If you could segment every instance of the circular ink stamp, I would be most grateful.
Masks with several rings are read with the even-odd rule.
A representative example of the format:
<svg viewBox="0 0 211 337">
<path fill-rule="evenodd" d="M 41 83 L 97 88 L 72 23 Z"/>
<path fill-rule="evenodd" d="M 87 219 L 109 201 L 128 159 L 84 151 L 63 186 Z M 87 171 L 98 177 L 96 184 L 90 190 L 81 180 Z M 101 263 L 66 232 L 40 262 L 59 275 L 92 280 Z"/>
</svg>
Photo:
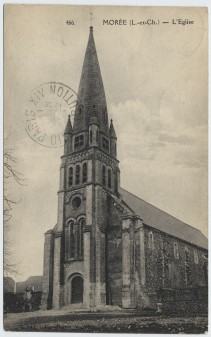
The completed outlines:
<svg viewBox="0 0 211 337">
<path fill-rule="evenodd" d="M 37 143 L 45 147 L 54 148 L 63 146 L 63 137 L 68 115 L 73 117 L 75 112 L 75 108 L 78 103 L 78 100 L 76 92 L 68 86 L 62 83 L 56 82 L 48 82 L 41 85 L 32 90 L 28 103 L 28 108 L 25 112 L 26 124 L 26 131 L 31 139 Z"/>
</svg>

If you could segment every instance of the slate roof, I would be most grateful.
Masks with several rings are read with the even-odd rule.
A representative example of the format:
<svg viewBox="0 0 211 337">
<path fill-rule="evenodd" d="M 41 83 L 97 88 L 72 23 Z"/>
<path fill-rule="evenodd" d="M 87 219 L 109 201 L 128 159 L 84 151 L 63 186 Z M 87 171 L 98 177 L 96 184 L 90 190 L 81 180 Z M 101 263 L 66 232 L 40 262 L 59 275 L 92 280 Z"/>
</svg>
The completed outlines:
<svg viewBox="0 0 211 337">
<path fill-rule="evenodd" d="M 116 133 L 114 128 L 112 119 L 111 118 L 109 132 L 110 136 L 117 139 Z"/>
<path fill-rule="evenodd" d="M 67 134 L 71 134 L 72 132 L 72 126 L 70 118 L 70 114 L 68 117 L 68 119 L 65 130 L 64 135 Z"/>
<path fill-rule="evenodd" d="M 43 276 L 39 275 L 40 276 L 31 276 L 25 281 L 21 282 L 17 282 L 16 285 L 16 291 L 17 293 L 21 293 L 25 291 L 26 286 L 33 287 L 34 285 L 34 291 L 42 291 L 42 288 Z"/>
<path fill-rule="evenodd" d="M 143 220 L 145 224 L 173 236 L 186 241 L 190 243 L 206 249 L 208 248 L 208 241 L 206 237 L 201 233 L 201 231 L 179 220 L 156 207 L 138 197 L 120 187 L 120 193 L 124 202 L 133 210 L 135 214 L 140 216 Z"/>
<path fill-rule="evenodd" d="M 84 59 L 80 81 L 78 93 L 78 101 L 79 105 L 76 109 L 74 118 L 73 133 L 75 134 L 83 130 L 88 130 L 90 118 L 94 108 L 96 111 L 97 116 L 100 124 L 100 130 L 108 134 L 109 130 L 108 125 L 108 119 L 107 106 L 104 88 L 101 72 L 94 40 L 93 31 L 93 27 L 90 27 L 89 39 L 88 42 Z M 81 106 L 82 110 L 80 111 Z"/>
</svg>

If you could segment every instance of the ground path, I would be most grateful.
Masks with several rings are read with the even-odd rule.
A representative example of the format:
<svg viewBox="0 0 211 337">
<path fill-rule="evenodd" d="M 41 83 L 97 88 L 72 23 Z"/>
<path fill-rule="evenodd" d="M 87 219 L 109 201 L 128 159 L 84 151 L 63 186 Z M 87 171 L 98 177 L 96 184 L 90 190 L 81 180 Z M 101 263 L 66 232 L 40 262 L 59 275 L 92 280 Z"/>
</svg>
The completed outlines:
<svg viewBox="0 0 211 337">
<path fill-rule="evenodd" d="M 77 309 L 73 311 L 66 308 L 65 310 L 54 310 L 29 312 L 25 313 L 9 313 L 4 315 L 4 329 L 8 331 L 29 331 L 80 332 L 108 332 L 147 333 L 191 333 L 195 334 L 204 333 L 207 331 L 208 320 L 206 315 L 184 317 L 167 317 L 160 315 L 142 313 L 134 310 L 123 310 L 107 311 L 91 312 L 87 310 Z"/>
</svg>

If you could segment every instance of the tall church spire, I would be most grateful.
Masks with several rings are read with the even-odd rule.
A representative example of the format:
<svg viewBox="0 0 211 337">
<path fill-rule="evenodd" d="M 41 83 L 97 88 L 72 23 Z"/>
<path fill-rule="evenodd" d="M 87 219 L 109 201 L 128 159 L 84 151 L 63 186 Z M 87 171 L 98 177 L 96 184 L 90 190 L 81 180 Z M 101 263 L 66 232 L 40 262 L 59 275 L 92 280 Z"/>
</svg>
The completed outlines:
<svg viewBox="0 0 211 337">
<path fill-rule="evenodd" d="M 108 134 L 109 130 L 108 125 L 108 120 L 107 107 L 104 88 L 101 73 L 96 50 L 93 33 L 93 28 L 91 25 L 90 30 L 89 38 L 85 55 L 82 71 L 78 93 L 78 106 L 76 107 L 74 123 L 73 129 L 73 133 L 75 134 L 83 130 L 88 130 L 90 119 L 93 115 L 93 110 L 99 122 L 99 130 L 107 134 Z"/>
</svg>

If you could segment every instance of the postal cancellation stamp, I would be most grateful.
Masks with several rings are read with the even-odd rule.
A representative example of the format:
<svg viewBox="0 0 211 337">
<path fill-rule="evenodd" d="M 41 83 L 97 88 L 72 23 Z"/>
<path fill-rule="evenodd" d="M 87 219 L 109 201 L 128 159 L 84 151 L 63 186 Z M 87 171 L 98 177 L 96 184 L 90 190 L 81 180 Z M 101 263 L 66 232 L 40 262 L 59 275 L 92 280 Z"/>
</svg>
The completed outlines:
<svg viewBox="0 0 211 337">
<path fill-rule="evenodd" d="M 68 115 L 73 116 L 77 101 L 77 95 L 75 91 L 65 84 L 57 82 L 48 82 L 40 85 L 32 90 L 27 103 L 27 107 L 25 111 L 25 129 L 31 139 L 42 146 L 50 148 L 59 147 L 63 145 L 63 129 Z"/>
</svg>

